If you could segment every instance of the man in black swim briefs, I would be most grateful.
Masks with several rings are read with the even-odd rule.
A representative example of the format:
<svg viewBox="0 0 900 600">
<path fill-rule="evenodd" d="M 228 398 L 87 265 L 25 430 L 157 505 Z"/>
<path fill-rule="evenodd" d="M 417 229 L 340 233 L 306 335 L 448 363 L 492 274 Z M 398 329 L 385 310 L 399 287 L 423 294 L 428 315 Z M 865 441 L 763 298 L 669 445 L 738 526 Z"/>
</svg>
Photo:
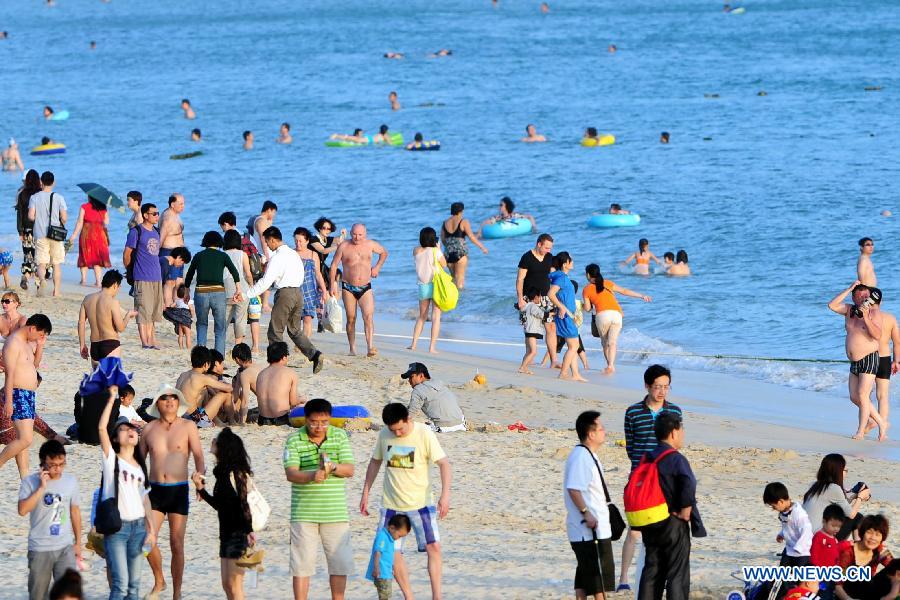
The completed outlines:
<svg viewBox="0 0 900 600">
<path fill-rule="evenodd" d="M 879 362 L 875 381 L 877 402 L 879 415 L 886 423 L 889 418 L 890 387 L 890 378 L 900 367 L 900 328 L 898 328 L 897 319 L 892 313 L 882 310 L 881 303 L 884 295 L 880 293 L 872 297 L 878 298 L 874 301 L 878 307 L 882 319 L 879 349 Z"/>
<path fill-rule="evenodd" d="M 101 360 L 110 356 L 119 357 L 119 334 L 124 331 L 131 318 L 137 315 L 137 311 L 131 310 L 124 314 L 117 297 L 123 278 L 119 271 L 112 269 L 104 273 L 101 282 L 101 290 L 86 296 L 83 301 L 80 310 L 78 324 L 79 345 L 83 359 L 91 358 L 93 367 Z M 86 327 L 89 323 L 91 332 L 89 349 L 86 343 Z"/>
</svg>

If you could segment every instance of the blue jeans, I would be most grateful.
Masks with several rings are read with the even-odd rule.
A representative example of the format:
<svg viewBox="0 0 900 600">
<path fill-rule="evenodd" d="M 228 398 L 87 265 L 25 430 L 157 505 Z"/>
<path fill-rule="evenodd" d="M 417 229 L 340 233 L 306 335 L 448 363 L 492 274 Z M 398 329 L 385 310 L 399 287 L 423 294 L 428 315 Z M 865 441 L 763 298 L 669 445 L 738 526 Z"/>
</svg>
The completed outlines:
<svg viewBox="0 0 900 600">
<path fill-rule="evenodd" d="M 124 521 L 119 532 L 104 537 L 104 542 L 107 564 L 111 580 L 109 600 L 139 600 L 140 572 L 144 559 L 142 548 L 146 534 L 145 525 L 145 520 L 141 518 L 136 520 Z"/>
<path fill-rule="evenodd" d="M 212 310 L 214 322 L 215 349 L 224 356 L 227 325 L 227 309 L 225 292 L 194 293 L 194 303 L 196 315 L 197 345 L 206 346 L 209 317 L 209 311 Z"/>
</svg>

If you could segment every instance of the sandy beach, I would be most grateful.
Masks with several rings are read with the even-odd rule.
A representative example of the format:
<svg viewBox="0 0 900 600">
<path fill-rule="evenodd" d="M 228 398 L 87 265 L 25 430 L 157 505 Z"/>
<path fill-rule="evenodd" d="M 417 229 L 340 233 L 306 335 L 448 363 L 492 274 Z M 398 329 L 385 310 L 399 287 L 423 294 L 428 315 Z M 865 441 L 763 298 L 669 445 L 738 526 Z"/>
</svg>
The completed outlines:
<svg viewBox="0 0 900 600">
<path fill-rule="evenodd" d="M 449 343 L 438 357 L 406 351 L 402 338 L 380 338 L 378 358 L 347 357 L 344 335 L 319 334 L 313 340 L 328 356 L 325 370 L 315 377 L 302 355 L 294 354 L 290 363 L 300 374 L 302 393 L 340 403 L 365 404 L 376 416 L 387 401 L 408 401 L 409 387 L 398 377 L 410 360 L 423 360 L 434 375 L 454 388 L 475 431 L 443 435 L 440 439 L 452 463 L 454 476 L 450 516 L 442 523 L 446 598 L 569 598 L 575 562 L 565 536 L 561 483 L 564 460 L 576 441 L 573 425 L 576 414 L 590 407 L 601 411 L 608 435 L 600 456 L 619 507 L 629 464 L 623 447 L 618 447 L 625 407 L 643 397 L 640 392 L 588 373 L 593 382 L 581 385 L 558 381 L 545 369 L 529 379 L 515 375 L 512 362 L 452 351 Z M 694 541 L 692 598 L 719 598 L 739 585 L 728 575 L 742 565 L 775 564 L 777 518 L 761 499 L 763 485 L 771 480 L 783 481 L 796 499 L 806 490 L 824 452 L 846 452 L 852 481 L 865 480 L 874 491 L 866 513 L 883 512 L 894 523 L 900 516 L 900 489 L 895 478 L 896 462 L 870 457 L 878 449 L 874 443 L 857 444 L 840 435 L 718 415 L 709 402 L 672 393 L 672 399 L 685 409 L 688 446 L 685 451 L 699 479 L 698 502 L 710 535 Z M 253 426 L 239 428 L 253 462 L 257 484 L 274 509 L 269 526 L 259 537 L 268 554 L 256 590 L 247 585 L 248 597 L 289 598 L 288 537 L 289 488 L 281 466 L 282 443 L 291 431 Z M 61 433 L 72 421 L 72 397 L 88 364 L 77 356 L 76 320 L 81 290 L 69 285 L 62 299 L 26 298 L 23 313 L 45 312 L 55 323 L 41 367 L 45 379 L 38 398 L 38 412 Z M 185 575 L 185 598 L 220 598 L 216 513 L 206 505 L 192 501 L 186 544 L 189 558 Z M 153 394 L 159 382 L 172 382 L 188 365 L 187 352 L 178 349 L 168 326 L 160 327 L 163 351 L 142 351 L 132 324 L 123 336 L 123 363 L 136 374 L 133 383 L 139 398 Z M 348 598 L 373 597 L 370 583 L 362 578 L 374 533 L 375 517 L 363 518 L 357 510 L 363 475 L 376 435 L 375 431 L 353 432 L 351 440 L 359 468 L 348 487 L 357 575 L 348 582 Z M 7 590 L 25 590 L 27 519 L 16 516 L 18 480 L 11 462 L 0 482 L 2 521 L 0 528 L 0 555 L 10 571 Z M 67 471 L 77 476 L 84 505 L 99 481 L 99 447 L 69 445 Z M 89 552 L 90 572 L 85 574 L 88 597 L 103 597 L 106 591 L 104 562 Z M 413 586 L 418 598 L 429 592 L 424 555 L 410 557 Z M 326 597 L 328 579 L 321 570 L 312 581 L 312 597 Z M 512 433 L 505 425 L 521 420 L 532 430 Z M 200 434 L 207 449 L 216 429 L 205 429 Z M 486 386 L 471 382 L 476 370 L 487 376 Z M 168 563 L 167 530 L 161 534 L 164 560 Z M 143 591 L 149 590 L 152 575 L 143 570 Z M 38 437 L 32 448 L 32 466 L 37 464 Z M 380 479 L 373 489 L 373 504 L 380 498 Z M 751 384 L 731 378 L 736 389 Z M 625 373 L 637 373 L 642 369 L 625 365 Z M 228 359 L 226 372 L 233 373 L 236 365 Z M 510 360 L 518 360 L 518 351 L 508 350 Z M 21 593 L 0 593 L 0 597 L 21 597 Z M 615 543 L 617 565 L 620 558 L 620 543 Z"/>
</svg>

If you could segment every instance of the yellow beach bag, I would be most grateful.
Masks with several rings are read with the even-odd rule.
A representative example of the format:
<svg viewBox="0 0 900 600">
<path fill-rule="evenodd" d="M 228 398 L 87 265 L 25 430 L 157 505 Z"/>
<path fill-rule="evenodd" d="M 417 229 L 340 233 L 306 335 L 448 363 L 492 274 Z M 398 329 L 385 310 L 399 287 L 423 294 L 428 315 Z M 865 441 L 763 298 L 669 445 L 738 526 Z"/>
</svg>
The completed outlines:
<svg viewBox="0 0 900 600">
<path fill-rule="evenodd" d="M 451 275 L 444 270 L 438 261 L 437 249 L 435 247 L 434 254 L 433 299 L 434 304 L 443 312 L 448 312 L 454 310 L 458 301 L 459 293 L 458 289 L 454 283 Z"/>
</svg>

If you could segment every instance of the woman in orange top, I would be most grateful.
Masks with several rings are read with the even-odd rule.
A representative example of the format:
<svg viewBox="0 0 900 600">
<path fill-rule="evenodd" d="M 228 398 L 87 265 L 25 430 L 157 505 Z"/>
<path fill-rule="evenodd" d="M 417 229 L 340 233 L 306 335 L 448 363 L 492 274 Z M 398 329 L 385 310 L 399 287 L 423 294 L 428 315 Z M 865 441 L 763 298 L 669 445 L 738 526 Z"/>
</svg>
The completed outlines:
<svg viewBox="0 0 900 600">
<path fill-rule="evenodd" d="M 608 365 L 603 374 L 611 374 L 615 372 L 615 364 L 617 345 L 617 339 L 623 324 L 623 312 L 615 296 L 617 293 L 623 295 L 641 299 L 646 302 L 651 302 L 651 297 L 623 288 L 608 280 L 604 279 L 597 264 L 589 264 L 586 268 L 586 276 L 588 283 L 583 292 L 584 310 L 593 312 L 594 325 L 591 332 L 601 339 L 604 356 Z"/>
<path fill-rule="evenodd" d="M 633 253 L 622 262 L 627 266 L 634 260 L 635 264 L 634 270 L 635 274 L 648 275 L 650 274 L 649 266 L 650 260 L 655 261 L 657 265 L 662 266 L 661 262 L 653 253 L 649 251 L 649 241 L 645 238 L 639 239 L 639 250 Z"/>
</svg>

